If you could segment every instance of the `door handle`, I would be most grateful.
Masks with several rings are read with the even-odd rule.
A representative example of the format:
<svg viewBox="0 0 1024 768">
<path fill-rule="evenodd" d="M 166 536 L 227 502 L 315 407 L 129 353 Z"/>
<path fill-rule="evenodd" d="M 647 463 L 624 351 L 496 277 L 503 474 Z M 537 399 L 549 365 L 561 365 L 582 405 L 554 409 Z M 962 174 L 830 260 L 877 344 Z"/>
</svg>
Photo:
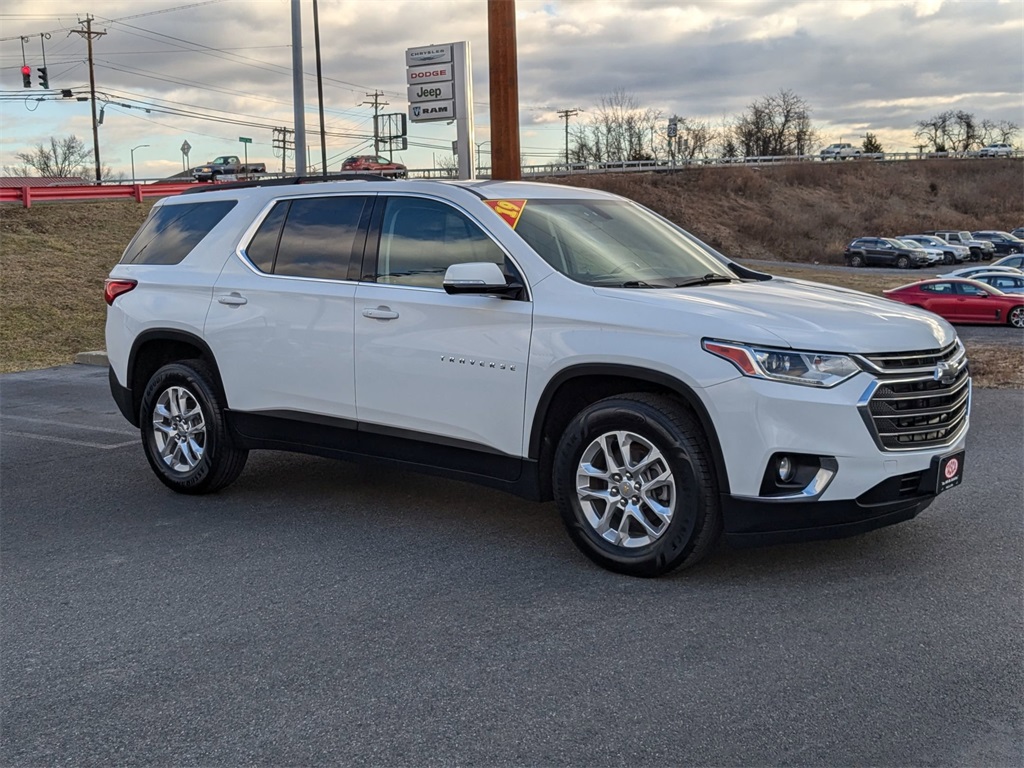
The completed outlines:
<svg viewBox="0 0 1024 768">
<path fill-rule="evenodd" d="M 399 318 L 399 313 L 386 306 L 380 306 L 375 308 L 366 308 L 362 310 L 362 315 L 369 318 L 387 320 Z"/>
<path fill-rule="evenodd" d="M 232 292 L 231 294 L 218 297 L 218 302 L 225 305 L 232 306 L 239 306 L 247 304 L 247 299 L 236 292 Z"/>
</svg>

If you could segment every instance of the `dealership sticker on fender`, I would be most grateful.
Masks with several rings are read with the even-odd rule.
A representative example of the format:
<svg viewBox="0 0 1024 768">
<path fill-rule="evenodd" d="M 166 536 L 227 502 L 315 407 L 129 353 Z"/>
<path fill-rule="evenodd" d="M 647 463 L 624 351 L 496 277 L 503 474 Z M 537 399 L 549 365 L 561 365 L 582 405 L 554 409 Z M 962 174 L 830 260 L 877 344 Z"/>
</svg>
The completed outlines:
<svg viewBox="0 0 1024 768">
<path fill-rule="evenodd" d="M 936 494 L 941 493 L 960 484 L 963 478 L 963 469 L 965 452 L 961 451 L 953 455 L 939 458 Z"/>
</svg>

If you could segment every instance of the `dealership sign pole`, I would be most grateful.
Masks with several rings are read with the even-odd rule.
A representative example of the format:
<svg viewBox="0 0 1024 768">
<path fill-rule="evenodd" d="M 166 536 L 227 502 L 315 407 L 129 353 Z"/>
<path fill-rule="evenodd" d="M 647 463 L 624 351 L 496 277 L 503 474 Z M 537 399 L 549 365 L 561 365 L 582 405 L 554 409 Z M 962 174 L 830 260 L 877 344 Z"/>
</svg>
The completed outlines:
<svg viewBox="0 0 1024 768">
<path fill-rule="evenodd" d="M 475 137 L 473 119 L 470 44 L 465 41 L 453 43 L 406 49 L 409 116 L 410 122 L 455 122 L 457 130 L 456 153 L 459 179 L 473 179 L 476 175 L 475 160 L 472 152 Z"/>
</svg>

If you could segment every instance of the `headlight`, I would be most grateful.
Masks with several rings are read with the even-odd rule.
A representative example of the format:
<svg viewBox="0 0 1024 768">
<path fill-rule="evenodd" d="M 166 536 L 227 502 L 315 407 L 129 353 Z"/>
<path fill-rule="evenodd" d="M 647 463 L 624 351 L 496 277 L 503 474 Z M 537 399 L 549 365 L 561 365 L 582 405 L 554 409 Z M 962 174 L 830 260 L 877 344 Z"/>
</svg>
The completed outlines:
<svg viewBox="0 0 1024 768">
<path fill-rule="evenodd" d="M 705 350 L 734 364 L 744 375 L 788 383 L 827 388 L 835 386 L 862 370 L 851 358 L 844 355 L 749 346 L 740 344 L 703 340 L 702 345 Z"/>
</svg>

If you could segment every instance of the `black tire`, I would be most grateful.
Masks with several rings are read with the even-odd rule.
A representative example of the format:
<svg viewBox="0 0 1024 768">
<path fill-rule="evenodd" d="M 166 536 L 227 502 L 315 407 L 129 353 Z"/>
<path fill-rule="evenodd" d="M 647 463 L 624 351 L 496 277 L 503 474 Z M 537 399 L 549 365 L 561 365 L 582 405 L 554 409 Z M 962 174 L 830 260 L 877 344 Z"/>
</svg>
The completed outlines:
<svg viewBox="0 0 1024 768">
<path fill-rule="evenodd" d="M 222 401 L 215 383 L 216 379 L 208 366 L 198 359 L 164 365 L 152 376 L 143 394 L 140 412 L 140 425 L 144 451 L 152 469 L 160 481 L 173 490 L 185 494 L 202 494 L 216 491 L 236 480 L 246 464 L 248 451 L 234 445 L 226 426 Z"/>
<path fill-rule="evenodd" d="M 977 262 L 981 260 L 981 252 L 979 249 L 971 248 L 970 251 L 970 260 L 973 262 Z"/>
<path fill-rule="evenodd" d="M 1024 328 L 1024 306 L 1015 306 L 1007 313 L 1007 324 L 1018 329 Z"/>
<path fill-rule="evenodd" d="M 609 397 L 585 408 L 572 420 L 560 439 L 553 465 L 554 498 L 571 539 L 592 561 L 614 572 L 651 578 L 699 562 L 719 539 L 722 530 L 717 481 L 705 435 L 695 417 L 670 397 L 640 393 Z M 594 495 L 583 506 L 580 478 L 581 472 Z M 623 458 L 623 445 L 627 447 L 635 467 Z M 584 461 L 597 472 L 583 473 Z M 668 512 L 659 516 L 657 506 Z M 635 494 L 627 501 L 625 493 Z"/>
<path fill-rule="evenodd" d="M 852 254 L 849 259 L 849 266 L 855 268 L 860 268 L 865 266 L 865 262 L 863 256 L 859 254 Z"/>
<path fill-rule="evenodd" d="M 947 265 L 951 265 L 955 263 L 955 259 L 954 255 L 950 252 L 944 252 L 943 264 Z"/>
<path fill-rule="evenodd" d="M 897 269 L 908 269 L 910 266 L 910 258 L 904 255 L 900 255 L 902 256 L 897 257 L 896 264 Z"/>
</svg>

